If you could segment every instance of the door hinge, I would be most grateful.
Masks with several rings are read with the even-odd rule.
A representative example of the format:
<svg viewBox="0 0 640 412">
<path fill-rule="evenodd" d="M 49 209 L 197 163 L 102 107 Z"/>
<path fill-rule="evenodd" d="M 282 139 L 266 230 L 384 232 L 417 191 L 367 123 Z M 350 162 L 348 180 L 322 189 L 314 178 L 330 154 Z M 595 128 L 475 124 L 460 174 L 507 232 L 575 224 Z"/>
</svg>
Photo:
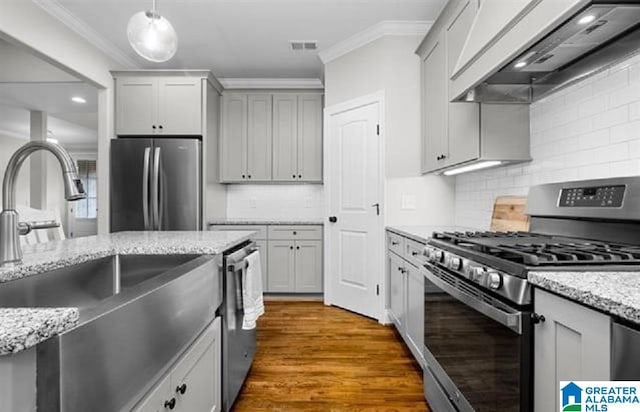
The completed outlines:
<svg viewBox="0 0 640 412">
<path fill-rule="evenodd" d="M 379 291 L 380 287 L 379 289 L 379 284 L 377 284 L 376 287 L 376 295 L 379 296 Z"/>
<path fill-rule="evenodd" d="M 379 135 L 380 135 L 380 126 L 378 123 L 376 126 L 376 134 Z"/>
</svg>

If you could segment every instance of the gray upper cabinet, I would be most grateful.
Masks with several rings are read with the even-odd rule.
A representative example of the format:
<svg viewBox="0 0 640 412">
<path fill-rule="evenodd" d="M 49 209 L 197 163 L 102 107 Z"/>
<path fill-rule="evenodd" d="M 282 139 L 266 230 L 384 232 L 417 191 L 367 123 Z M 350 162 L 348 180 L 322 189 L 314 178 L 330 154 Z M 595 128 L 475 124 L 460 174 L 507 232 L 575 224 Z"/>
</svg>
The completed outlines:
<svg viewBox="0 0 640 412">
<path fill-rule="evenodd" d="M 200 135 L 202 132 L 202 92 L 201 79 L 197 78 L 179 77 L 168 77 L 166 78 L 158 78 L 158 122 L 162 129 L 158 129 L 161 134 L 176 135 Z"/>
<path fill-rule="evenodd" d="M 248 115 L 247 119 L 248 123 L 247 144 L 247 180 L 254 181 L 270 181 L 272 177 L 272 158 L 271 154 L 272 142 L 272 96 L 267 94 L 248 95 Z"/>
<path fill-rule="evenodd" d="M 222 120 L 221 124 L 222 130 L 220 153 L 221 180 L 227 182 L 242 181 L 246 178 L 247 160 L 247 95 L 224 94 L 223 98 L 222 111 Z"/>
<path fill-rule="evenodd" d="M 116 81 L 116 89 L 115 98 L 116 134 L 121 136 L 150 135 L 202 135 L 202 118 L 203 106 L 202 79 L 198 77 L 168 77 L 146 76 L 137 77 L 131 76 L 117 76 Z"/>
<path fill-rule="evenodd" d="M 298 114 L 297 110 L 298 104 L 298 97 L 294 94 L 283 94 L 281 95 L 275 95 L 273 99 L 273 176 L 274 180 L 283 181 L 295 181 L 298 175 L 297 160 L 297 156 Z"/>
<path fill-rule="evenodd" d="M 298 116 L 297 155 L 297 179 L 302 181 L 311 182 L 318 182 L 322 181 L 322 115 L 323 110 L 322 103 L 322 95 L 317 94 L 298 95 Z"/>
<path fill-rule="evenodd" d="M 154 78 L 150 77 L 128 77 L 116 79 L 116 90 L 115 94 L 116 104 L 115 108 L 116 124 L 116 134 L 121 135 L 148 135 L 154 132 L 153 125 L 156 125 L 156 118 L 158 98 L 157 95 L 157 84 Z"/>
<path fill-rule="evenodd" d="M 480 156 L 479 104 L 475 103 L 446 103 L 447 115 L 448 145 L 449 151 L 445 160 L 446 165 L 459 164 L 469 160 L 476 159 Z M 446 85 L 450 84 L 450 78 L 455 66 L 458 57 L 463 47 L 470 27 L 477 11 L 477 4 L 475 0 L 468 0 L 461 3 L 452 20 L 445 30 L 446 42 Z M 447 102 L 450 98 L 450 87 L 446 87 Z"/>
<path fill-rule="evenodd" d="M 279 182 L 322 182 L 322 93 L 281 93 L 245 94 L 228 93 L 223 97 L 222 118 L 221 183 L 244 183 L 274 181 Z M 243 155 L 246 160 L 242 166 L 231 164 Z"/>
<path fill-rule="evenodd" d="M 453 97 L 452 76 L 478 10 L 478 0 L 450 0 L 416 52 L 421 56 L 422 72 L 422 173 L 445 171 L 454 167 L 484 161 L 516 162 L 530 160 L 529 149 L 529 108 L 525 105 L 509 105 L 499 104 L 485 105 L 469 102 L 451 102 Z"/>
<path fill-rule="evenodd" d="M 222 111 L 222 130 L 220 155 L 221 180 L 225 182 L 244 182 L 251 181 L 262 182 L 271 180 L 272 112 L 271 94 L 225 94 L 223 98 Z"/>
<path fill-rule="evenodd" d="M 446 99 L 446 59 L 443 36 L 436 37 L 427 52 L 422 65 L 423 103 L 422 107 L 423 129 L 422 162 L 422 173 L 438 169 L 444 164 L 444 160 L 448 154 L 448 146 L 446 135 L 447 104 Z"/>
<path fill-rule="evenodd" d="M 534 373 L 534 412 L 543 412 L 556 410 L 559 400 L 559 382 L 577 380 L 596 381 L 609 380 L 611 367 L 610 355 L 611 351 L 611 320 L 608 316 L 542 290 L 535 289 L 535 312 L 546 319 L 535 326 L 534 343 L 535 368 Z"/>
</svg>

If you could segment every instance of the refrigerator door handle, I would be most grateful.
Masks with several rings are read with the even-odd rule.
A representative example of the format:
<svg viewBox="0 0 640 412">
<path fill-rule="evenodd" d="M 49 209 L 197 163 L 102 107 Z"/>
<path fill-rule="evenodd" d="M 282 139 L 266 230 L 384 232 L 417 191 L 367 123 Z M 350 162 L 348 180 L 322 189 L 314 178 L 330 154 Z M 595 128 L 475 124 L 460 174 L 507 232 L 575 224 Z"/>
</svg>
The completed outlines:
<svg viewBox="0 0 640 412">
<path fill-rule="evenodd" d="M 149 213 L 149 182 L 150 174 L 149 176 L 150 160 L 150 153 L 151 147 L 146 147 L 144 153 L 144 163 L 142 177 L 143 181 L 142 202 L 143 208 L 144 230 L 150 230 Z"/>
<path fill-rule="evenodd" d="M 160 148 L 157 146 L 154 150 L 153 179 L 152 198 L 153 206 L 152 204 L 153 220 L 155 225 L 154 230 L 160 230 L 161 226 L 159 206 L 160 200 L 159 202 L 160 192 L 159 183 L 160 175 L 159 171 L 160 167 Z"/>
</svg>

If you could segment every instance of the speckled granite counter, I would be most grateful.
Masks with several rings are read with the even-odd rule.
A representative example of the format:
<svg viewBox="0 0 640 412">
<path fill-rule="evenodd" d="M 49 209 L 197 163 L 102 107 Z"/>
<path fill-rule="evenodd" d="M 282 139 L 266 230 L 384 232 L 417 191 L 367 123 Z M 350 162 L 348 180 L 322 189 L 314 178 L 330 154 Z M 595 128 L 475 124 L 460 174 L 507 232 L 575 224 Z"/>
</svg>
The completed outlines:
<svg viewBox="0 0 640 412">
<path fill-rule="evenodd" d="M 596 272 L 592 273 L 578 272 L 530 272 L 528 276 L 529 282 L 536 286 L 558 294 L 583 304 L 630 321 L 640 324 L 640 272 Z"/>
<path fill-rule="evenodd" d="M 412 239 L 422 243 L 426 243 L 428 239 L 432 237 L 433 232 L 437 231 L 441 232 L 445 231 L 449 232 L 454 231 L 470 231 L 477 230 L 464 227 L 454 226 L 449 226 L 433 225 L 435 226 L 426 225 L 424 226 L 388 226 L 386 229 L 398 234 Z"/>
<path fill-rule="evenodd" d="M 23 264 L 10 268 L 0 268 L 0 283 L 14 280 L 116 254 L 156 254 L 160 255 L 183 254 L 218 254 L 250 238 L 253 233 L 245 231 L 234 231 L 216 232 L 212 231 L 194 232 L 123 232 L 115 234 L 63 240 L 23 247 Z M 0 355 L 15 353 L 33 346 L 57 334 L 76 326 L 80 311 L 76 308 L 0 308 Z"/>
<path fill-rule="evenodd" d="M 208 222 L 208 226 L 217 225 L 323 225 L 324 221 L 319 219 L 317 220 L 305 220 L 283 219 L 270 219 L 236 218 L 230 218 L 228 219 L 215 219 Z"/>
</svg>

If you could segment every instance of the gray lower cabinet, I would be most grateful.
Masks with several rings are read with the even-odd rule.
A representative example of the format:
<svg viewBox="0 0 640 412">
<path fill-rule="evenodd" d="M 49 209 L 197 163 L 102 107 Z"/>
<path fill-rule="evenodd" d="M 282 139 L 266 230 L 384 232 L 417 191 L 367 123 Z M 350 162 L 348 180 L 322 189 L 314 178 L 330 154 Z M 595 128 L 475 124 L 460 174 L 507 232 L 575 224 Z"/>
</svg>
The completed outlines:
<svg viewBox="0 0 640 412">
<path fill-rule="evenodd" d="M 271 240 L 268 245 L 269 253 L 269 269 L 268 288 L 269 292 L 289 292 L 294 291 L 295 285 L 295 262 L 294 241 L 282 240 Z"/>
<path fill-rule="evenodd" d="M 209 411 L 216 412 L 221 410 L 221 331 L 220 318 L 217 318 L 200 336 L 196 341 L 172 368 L 133 410 L 137 412 L 162 412 L 170 409 L 179 412 Z"/>
<path fill-rule="evenodd" d="M 424 276 L 422 272 L 419 268 L 409 264 L 406 268 L 406 336 L 408 340 L 408 345 L 414 356 L 420 363 L 424 362 L 423 348 L 424 342 Z"/>
<path fill-rule="evenodd" d="M 559 382 L 578 380 L 597 381 L 610 379 L 611 319 L 606 315 L 540 289 L 535 289 L 535 312 L 539 315 L 544 316 L 545 320 L 535 326 L 534 337 L 534 411 L 541 412 L 556 410 L 559 403 Z"/>
<path fill-rule="evenodd" d="M 405 290 L 404 261 L 394 253 L 390 252 L 388 255 L 389 283 L 389 313 L 397 329 L 400 331 L 404 331 L 406 301 Z"/>
<path fill-rule="evenodd" d="M 420 364 L 424 365 L 424 356 L 423 352 L 424 340 L 424 275 L 421 267 L 423 244 L 391 232 L 387 232 L 387 260 L 388 292 L 387 309 L 389 316 L 409 349 Z"/>
<path fill-rule="evenodd" d="M 322 281 L 322 241 L 314 240 L 270 240 L 269 245 L 269 271 L 268 288 L 269 292 L 317 293 L 321 293 L 323 288 Z"/>
<path fill-rule="evenodd" d="M 260 253 L 263 285 L 264 292 L 271 293 L 322 293 L 323 289 L 323 227 L 319 225 L 282 225 L 278 224 L 262 225 L 216 225 L 210 225 L 210 230 L 227 231 L 249 231 L 256 232 L 254 239 Z"/>
</svg>

